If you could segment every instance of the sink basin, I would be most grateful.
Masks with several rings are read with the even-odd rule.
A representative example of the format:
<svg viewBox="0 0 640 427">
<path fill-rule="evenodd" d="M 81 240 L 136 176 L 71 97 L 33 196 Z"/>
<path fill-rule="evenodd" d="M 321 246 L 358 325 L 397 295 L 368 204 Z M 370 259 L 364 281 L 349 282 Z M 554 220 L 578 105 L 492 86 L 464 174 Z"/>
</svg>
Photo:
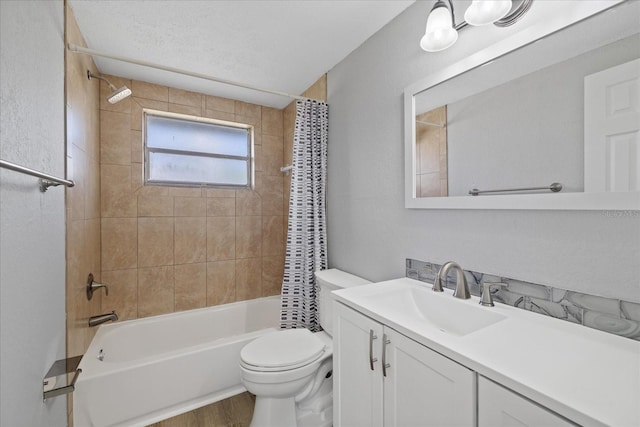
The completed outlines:
<svg viewBox="0 0 640 427">
<path fill-rule="evenodd" d="M 505 319 L 502 314 L 492 312 L 490 308 L 482 307 L 477 304 L 476 300 L 458 300 L 449 293 L 435 293 L 430 289 L 415 287 L 402 287 L 398 289 L 393 289 L 365 297 L 373 304 L 378 306 L 387 313 L 396 312 L 405 318 L 409 316 L 420 322 L 426 322 L 443 332 L 454 335 L 463 336 L 487 327 Z"/>
</svg>

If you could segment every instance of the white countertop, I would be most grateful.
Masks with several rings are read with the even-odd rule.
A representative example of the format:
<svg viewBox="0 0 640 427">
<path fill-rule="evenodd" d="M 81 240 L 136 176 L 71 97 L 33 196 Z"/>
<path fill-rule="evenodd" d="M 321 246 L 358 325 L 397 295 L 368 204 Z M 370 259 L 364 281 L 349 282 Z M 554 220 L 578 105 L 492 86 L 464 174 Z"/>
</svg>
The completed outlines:
<svg viewBox="0 0 640 427">
<path fill-rule="evenodd" d="M 407 278 L 392 280 L 332 292 L 336 300 L 396 330 L 406 336 L 481 374 L 579 424 L 624 427 L 640 427 L 640 342 L 498 303 L 493 307 L 481 307 L 506 316 L 504 320 L 464 336 L 451 335 L 415 318 L 368 297 L 389 290 L 415 287 L 431 289 L 430 284 Z M 459 300 L 461 304 L 478 304 L 478 297 L 473 297 L 469 300 Z M 453 298 L 452 291 L 445 289 L 438 297 Z"/>
</svg>

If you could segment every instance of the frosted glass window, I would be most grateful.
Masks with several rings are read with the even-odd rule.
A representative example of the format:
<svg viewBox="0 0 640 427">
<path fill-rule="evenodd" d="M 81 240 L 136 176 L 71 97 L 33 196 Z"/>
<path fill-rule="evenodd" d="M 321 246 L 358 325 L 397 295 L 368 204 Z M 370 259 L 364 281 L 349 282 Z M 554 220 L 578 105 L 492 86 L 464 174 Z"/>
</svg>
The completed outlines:
<svg viewBox="0 0 640 427">
<path fill-rule="evenodd" d="M 157 185 L 204 186 L 227 188 L 250 188 L 252 180 L 252 127 L 245 124 L 215 121 L 210 119 L 145 110 L 145 184 Z"/>
<path fill-rule="evenodd" d="M 247 156 L 247 129 L 238 128 L 165 117 L 150 115 L 147 118 L 147 141 L 148 147 L 158 148 L 173 149 L 203 153 L 242 156 Z"/>
<path fill-rule="evenodd" d="M 232 159 L 174 154 L 158 152 L 149 152 L 150 175 L 155 180 L 165 182 L 178 182 L 191 183 L 199 185 L 203 183 L 222 183 L 243 186 L 247 186 L 247 161 Z"/>
</svg>

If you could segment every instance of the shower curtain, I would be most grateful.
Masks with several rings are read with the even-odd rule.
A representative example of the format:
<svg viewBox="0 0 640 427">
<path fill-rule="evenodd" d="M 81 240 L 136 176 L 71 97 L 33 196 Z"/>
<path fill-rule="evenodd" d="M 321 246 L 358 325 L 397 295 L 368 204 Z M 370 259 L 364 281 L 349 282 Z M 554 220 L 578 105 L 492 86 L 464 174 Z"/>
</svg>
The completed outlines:
<svg viewBox="0 0 640 427">
<path fill-rule="evenodd" d="M 282 287 L 282 300 L 281 323 L 282 328 L 307 328 L 314 332 L 319 330 L 317 311 L 317 293 L 314 272 L 327 268 L 327 248 L 325 203 L 327 163 L 328 115 L 328 104 L 309 99 L 297 101 L 297 110 L 294 137 L 288 223 L 284 275 Z"/>
</svg>

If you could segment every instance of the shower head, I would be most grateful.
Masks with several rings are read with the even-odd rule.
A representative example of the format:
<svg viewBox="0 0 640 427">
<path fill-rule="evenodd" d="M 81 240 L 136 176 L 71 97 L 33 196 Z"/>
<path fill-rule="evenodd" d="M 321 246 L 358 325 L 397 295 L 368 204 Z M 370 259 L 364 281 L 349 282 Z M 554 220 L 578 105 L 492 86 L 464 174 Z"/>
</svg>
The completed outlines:
<svg viewBox="0 0 640 427">
<path fill-rule="evenodd" d="M 109 103 L 114 104 L 131 95 L 132 91 L 128 87 L 124 86 L 118 89 L 110 82 L 105 78 L 91 73 L 90 70 L 87 70 L 87 77 L 90 81 L 92 77 L 103 81 L 107 83 L 112 90 L 112 92 L 107 99 Z"/>
<path fill-rule="evenodd" d="M 114 90 L 109 96 L 108 98 L 108 102 L 112 104 L 114 104 L 131 95 L 133 93 L 132 92 L 128 87 L 124 86 L 119 89 Z"/>
</svg>

